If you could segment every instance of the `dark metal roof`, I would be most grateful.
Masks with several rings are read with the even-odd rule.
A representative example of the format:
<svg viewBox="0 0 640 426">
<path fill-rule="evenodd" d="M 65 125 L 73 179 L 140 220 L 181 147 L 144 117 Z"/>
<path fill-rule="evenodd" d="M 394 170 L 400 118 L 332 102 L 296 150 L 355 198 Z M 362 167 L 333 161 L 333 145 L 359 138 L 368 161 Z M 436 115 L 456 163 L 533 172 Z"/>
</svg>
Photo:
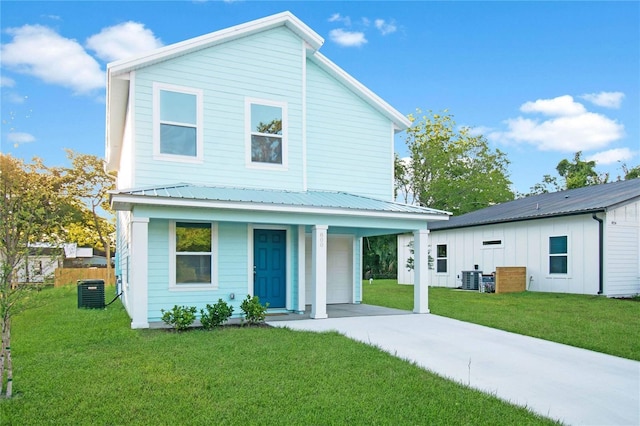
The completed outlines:
<svg viewBox="0 0 640 426">
<path fill-rule="evenodd" d="M 581 188 L 531 196 L 496 205 L 458 216 L 453 216 L 447 221 L 429 223 L 429 229 L 436 230 L 468 227 L 489 224 L 563 216 L 600 211 L 604 211 L 608 208 L 640 197 L 640 179 L 628 180 L 599 185 L 589 186 Z"/>
<path fill-rule="evenodd" d="M 255 203 L 268 205 L 316 208 L 322 208 L 401 213 L 440 215 L 447 216 L 447 212 L 429 208 L 409 205 L 342 192 L 316 191 L 292 191 L 205 186 L 185 184 L 124 190 L 111 192 L 112 197 L 123 196 L 164 198 L 169 199 L 199 200 L 217 202 L 244 203 Z"/>
</svg>

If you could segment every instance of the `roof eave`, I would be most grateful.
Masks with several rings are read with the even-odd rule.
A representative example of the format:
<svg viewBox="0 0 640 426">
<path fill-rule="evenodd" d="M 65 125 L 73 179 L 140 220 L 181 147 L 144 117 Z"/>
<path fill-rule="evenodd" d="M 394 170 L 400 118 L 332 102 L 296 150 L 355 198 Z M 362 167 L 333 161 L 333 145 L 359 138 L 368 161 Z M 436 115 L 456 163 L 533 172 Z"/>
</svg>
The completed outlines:
<svg viewBox="0 0 640 426">
<path fill-rule="evenodd" d="M 111 192 L 110 197 L 110 203 L 112 208 L 117 211 L 131 211 L 135 205 L 166 207 L 195 208 L 212 208 L 228 210 L 253 211 L 280 213 L 315 214 L 363 217 L 377 217 L 391 219 L 413 220 L 423 222 L 448 220 L 449 215 L 438 212 L 397 212 L 378 210 L 354 209 L 334 207 L 302 206 L 298 205 L 258 203 L 242 201 L 228 201 L 175 198 L 167 197 L 154 197 L 115 193 Z"/>
</svg>

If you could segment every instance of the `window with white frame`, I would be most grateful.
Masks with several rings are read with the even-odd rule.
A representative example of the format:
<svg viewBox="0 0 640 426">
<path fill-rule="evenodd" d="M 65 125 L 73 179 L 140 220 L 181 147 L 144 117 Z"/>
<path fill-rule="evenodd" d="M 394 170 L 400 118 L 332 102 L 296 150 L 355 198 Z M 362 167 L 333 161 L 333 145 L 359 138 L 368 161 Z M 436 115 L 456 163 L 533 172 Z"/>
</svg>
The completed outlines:
<svg viewBox="0 0 640 426">
<path fill-rule="evenodd" d="M 259 100 L 255 100 L 247 99 L 246 110 L 247 118 L 246 116 L 248 139 L 247 149 L 248 155 L 248 163 L 252 165 L 261 165 L 270 167 L 275 166 L 286 166 L 286 105 L 283 103 Z"/>
<path fill-rule="evenodd" d="M 447 273 L 447 245 L 436 245 L 436 273 Z"/>
<path fill-rule="evenodd" d="M 173 267 L 171 272 L 173 277 L 172 282 L 177 287 L 195 285 L 213 285 L 214 270 L 215 238 L 215 227 L 212 223 L 174 222 L 172 236 Z"/>
<path fill-rule="evenodd" d="M 568 247 L 567 236 L 551 236 L 549 239 L 549 274 L 567 274 L 568 268 Z"/>
<path fill-rule="evenodd" d="M 156 83 L 154 87 L 154 155 L 160 158 L 187 161 L 202 160 L 203 156 L 202 135 L 202 94 L 200 90 L 182 87 L 165 85 Z"/>
</svg>

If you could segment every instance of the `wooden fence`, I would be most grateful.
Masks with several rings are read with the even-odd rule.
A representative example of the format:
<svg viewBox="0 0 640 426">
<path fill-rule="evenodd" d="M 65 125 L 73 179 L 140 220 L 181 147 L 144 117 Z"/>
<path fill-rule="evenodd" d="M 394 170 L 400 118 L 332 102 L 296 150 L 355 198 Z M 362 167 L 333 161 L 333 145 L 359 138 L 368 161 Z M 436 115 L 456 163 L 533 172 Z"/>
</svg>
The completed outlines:
<svg viewBox="0 0 640 426">
<path fill-rule="evenodd" d="M 495 292 L 498 293 L 523 292 L 526 290 L 526 267 L 496 267 L 495 284 Z"/>
<path fill-rule="evenodd" d="M 111 285 L 115 284 L 115 272 L 112 268 L 108 277 L 106 268 L 94 268 L 57 268 L 54 273 L 54 286 L 58 287 L 66 285 L 76 285 L 78 280 L 95 279 L 103 279 L 106 285 Z"/>
</svg>

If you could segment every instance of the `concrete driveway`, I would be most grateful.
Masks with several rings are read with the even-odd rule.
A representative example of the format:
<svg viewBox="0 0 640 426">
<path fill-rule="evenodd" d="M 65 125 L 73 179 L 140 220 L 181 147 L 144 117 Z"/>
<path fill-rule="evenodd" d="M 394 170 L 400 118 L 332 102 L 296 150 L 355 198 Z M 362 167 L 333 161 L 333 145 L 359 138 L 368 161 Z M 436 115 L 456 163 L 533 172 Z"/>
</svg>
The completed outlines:
<svg viewBox="0 0 640 426">
<path fill-rule="evenodd" d="M 432 372 L 489 393 L 509 402 L 527 407 L 537 413 L 573 425 L 640 425 L 640 362 L 625 359 L 455 320 L 431 314 L 396 315 L 332 318 L 320 320 L 268 321 L 272 326 L 319 332 L 334 330 L 350 338 L 376 346 L 398 357 L 409 360 Z"/>
</svg>

